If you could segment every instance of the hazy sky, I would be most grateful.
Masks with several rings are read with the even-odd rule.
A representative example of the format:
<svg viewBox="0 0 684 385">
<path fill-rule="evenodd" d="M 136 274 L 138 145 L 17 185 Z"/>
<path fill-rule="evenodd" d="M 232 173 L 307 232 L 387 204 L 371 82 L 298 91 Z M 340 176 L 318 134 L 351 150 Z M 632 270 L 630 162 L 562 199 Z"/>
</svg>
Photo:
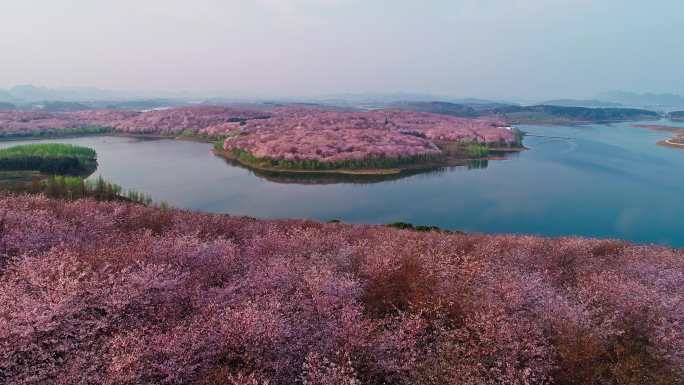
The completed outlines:
<svg viewBox="0 0 684 385">
<path fill-rule="evenodd" d="M 684 2 L 680 0 L 242 0 L 0 0 L 0 88 L 27 83 L 49 86 L 95 86 L 103 88 L 143 90 L 179 90 L 229 96 L 309 96 L 340 93 L 381 92 L 421 92 L 463 97 L 532 98 L 592 96 L 600 91 L 620 90 L 684 93 Z"/>
</svg>

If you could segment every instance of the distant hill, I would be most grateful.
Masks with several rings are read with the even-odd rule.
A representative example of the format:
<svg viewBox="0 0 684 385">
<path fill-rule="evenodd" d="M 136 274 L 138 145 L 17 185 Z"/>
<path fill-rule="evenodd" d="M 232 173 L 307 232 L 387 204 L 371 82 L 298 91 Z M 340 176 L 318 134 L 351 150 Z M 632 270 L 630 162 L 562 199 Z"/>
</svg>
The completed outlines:
<svg viewBox="0 0 684 385">
<path fill-rule="evenodd" d="M 73 101 L 98 100 L 105 99 L 118 99 L 127 95 L 120 92 L 100 89 L 91 87 L 76 87 L 54 88 L 40 87 L 32 85 L 19 85 L 11 88 L 8 92 L 16 101 L 31 102 L 36 102 L 50 100 Z"/>
<path fill-rule="evenodd" d="M 444 102 L 401 102 L 390 105 L 390 107 L 394 107 L 406 110 L 435 113 L 461 117 L 476 117 L 480 115 L 480 113 L 472 107 L 467 105 Z"/>
<path fill-rule="evenodd" d="M 17 104 L 24 104 L 47 101 L 87 102 L 100 101 L 117 101 L 168 98 L 185 100 L 190 97 L 184 92 L 146 91 L 128 91 L 110 90 L 91 87 L 66 87 L 52 88 L 37 86 L 28 84 L 15 86 L 7 90 L 0 90 L 0 101 L 5 101 Z"/>
<path fill-rule="evenodd" d="M 436 101 L 426 102 L 399 102 L 391 104 L 389 107 L 393 107 L 411 111 L 437 113 L 440 114 L 461 117 L 477 117 L 485 115 L 489 115 L 498 108 L 503 108 L 514 105 L 482 100 L 471 99 L 471 103 L 456 103 Z"/>
<path fill-rule="evenodd" d="M 31 109 L 42 110 L 49 112 L 68 112 L 88 110 L 93 109 L 87 105 L 81 103 L 75 102 L 53 101 L 46 101 L 48 102 L 37 103 L 31 105 Z"/>
<path fill-rule="evenodd" d="M 541 105 L 548 105 L 568 107 L 585 107 L 589 108 L 612 107 L 622 107 L 623 105 L 619 103 L 598 100 L 592 99 L 559 99 L 555 100 L 552 100 L 541 103 Z"/>
<path fill-rule="evenodd" d="M 672 120 L 679 121 L 684 121 L 684 111 L 674 111 L 669 114 L 669 118 Z"/>
<path fill-rule="evenodd" d="M 135 110 L 147 110 L 164 107 L 174 107 L 187 105 L 187 102 L 169 99 L 142 99 L 138 100 L 114 101 L 105 101 L 88 103 L 90 106 L 98 108 L 116 109 Z"/>
<path fill-rule="evenodd" d="M 657 112 L 640 109 L 620 108 L 597 108 L 544 105 L 524 106 L 498 103 L 482 104 L 459 104 L 444 102 L 404 102 L 392 104 L 392 107 L 421 112 L 428 112 L 454 116 L 465 117 L 499 116 L 512 123 L 526 123 L 530 124 L 539 123 L 576 123 L 605 122 L 658 119 L 660 116 Z"/>
<path fill-rule="evenodd" d="M 599 98 L 605 100 L 629 106 L 656 107 L 684 107 L 684 97 L 676 94 L 668 93 L 654 94 L 656 93 L 638 93 L 619 91 L 614 91 L 599 95 Z"/>
<path fill-rule="evenodd" d="M 94 109 L 117 109 L 144 110 L 165 107 L 185 106 L 191 103 L 187 99 L 162 96 L 147 97 L 128 92 L 107 90 L 91 87 L 76 87 L 50 88 L 31 85 L 19 85 L 6 90 L 0 89 L 0 103 L 8 103 L 14 108 L 22 110 L 43 110 L 49 112 L 64 112 Z M 10 105 L 5 105 L 3 109 L 9 109 Z"/>
<path fill-rule="evenodd" d="M 13 87 L 9 90 L 9 94 L 16 100 L 25 101 L 34 101 L 51 99 L 54 96 L 47 88 L 37 87 L 30 85 L 21 85 Z"/>
<path fill-rule="evenodd" d="M 12 110 L 16 109 L 16 106 L 14 104 L 5 102 L 0 102 L 0 110 Z"/>
<path fill-rule="evenodd" d="M 469 98 L 463 99 L 449 99 L 447 102 L 455 104 L 462 104 L 467 105 L 473 107 L 477 109 L 481 107 L 503 106 L 512 105 L 518 105 L 518 103 L 514 103 L 505 101 L 497 101 L 485 99 Z"/>
<path fill-rule="evenodd" d="M 501 115 L 508 121 L 512 123 L 527 123 L 531 124 L 538 123 L 595 123 L 625 121 L 650 120 L 657 119 L 661 116 L 656 112 L 642 109 L 622 108 L 595 108 L 554 106 L 546 105 L 536 105 L 534 106 L 512 106 L 495 109 L 493 112 L 497 115 Z"/>
<path fill-rule="evenodd" d="M 472 98 L 456 98 L 436 95 L 415 93 L 400 93 L 374 93 L 342 94 L 328 95 L 323 97 L 312 99 L 311 101 L 328 105 L 335 105 L 347 107 L 368 108 L 383 108 L 401 106 L 414 110 L 420 110 L 424 108 L 421 104 L 426 103 L 440 103 L 456 105 L 462 105 L 477 108 L 477 106 L 507 105 L 510 103 L 484 99 Z M 454 110 L 451 106 L 446 110 Z"/>
<path fill-rule="evenodd" d="M 411 101 L 409 102 L 432 100 L 444 100 L 446 99 L 435 95 L 416 93 L 410 93 L 398 92 L 396 93 L 347 93 L 327 95 L 312 99 L 315 102 L 319 102 L 330 103 L 330 102 L 346 104 L 354 104 L 359 103 L 363 104 L 368 103 L 393 103 L 399 101 Z"/>
<path fill-rule="evenodd" d="M 9 102 L 14 101 L 15 98 L 13 97 L 11 93 L 5 90 L 1 90 L 0 88 L 0 102 Z"/>
</svg>

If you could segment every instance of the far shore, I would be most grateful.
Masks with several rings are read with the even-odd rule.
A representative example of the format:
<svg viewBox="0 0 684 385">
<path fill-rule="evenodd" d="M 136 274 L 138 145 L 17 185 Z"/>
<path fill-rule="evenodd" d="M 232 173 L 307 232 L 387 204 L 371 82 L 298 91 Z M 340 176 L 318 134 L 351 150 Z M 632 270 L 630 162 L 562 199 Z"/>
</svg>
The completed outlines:
<svg viewBox="0 0 684 385">
<path fill-rule="evenodd" d="M 111 136 L 118 137 L 124 137 L 155 140 L 156 139 L 169 139 L 188 140 L 199 141 L 207 143 L 211 143 L 211 141 L 195 139 L 187 139 L 171 135 L 139 134 L 117 132 L 115 131 L 106 131 L 108 132 L 94 133 L 84 133 L 64 134 L 39 136 L 37 135 L 0 137 L 0 142 L 32 141 L 48 140 L 67 139 L 86 137 Z"/>
<path fill-rule="evenodd" d="M 558 118 L 546 119 L 537 119 L 531 118 L 529 119 L 510 119 L 506 121 L 511 125 L 550 126 L 571 126 L 601 125 L 610 124 L 625 123 L 641 121 L 656 121 L 661 118 L 651 118 L 629 119 L 596 120 L 574 120 Z"/>
<path fill-rule="evenodd" d="M 672 142 L 672 139 L 666 139 L 668 140 L 661 141 L 657 143 L 658 145 L 668 147 L 677 148 L 681 149 L 684 148 L 684 143 L 680 143 Z M 679 140 L 683 140 L 684 142 L 684 136 L 680 137 L 679 136 Z"/>
<path fill-rule="evenodd" d="M 680 149 L 684 149 L 684 128 L 671 126 L 661 125 L 639 124 L 634 124 L 633 127 L 638 128 L 643 128 L 648 129 L 653 131 L 664 132 L 668 132 L 676 135 L 668 139 L 657 142 L 657 145 L 665 147 L 675 148 Z"/>
</svg>

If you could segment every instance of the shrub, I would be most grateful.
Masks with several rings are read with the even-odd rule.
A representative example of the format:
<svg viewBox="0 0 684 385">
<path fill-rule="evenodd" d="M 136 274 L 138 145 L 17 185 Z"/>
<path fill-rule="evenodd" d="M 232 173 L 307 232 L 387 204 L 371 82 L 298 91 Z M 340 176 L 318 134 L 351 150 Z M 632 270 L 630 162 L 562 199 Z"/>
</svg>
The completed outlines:
<svg viewBox="0 0 684 385">
<path fill-rule="evenodd" d="M 463 152 L 463 156 L 470 158 L 481 158 L 486 156 L 489 154 L 489 150 L 487 146 L 482 145 L 478 144 L 469 144 L 464 147 Z"/>
<path fill-rule="evenodd" d="M 413 224 L 399 221 L 398 222 L 394 222 L 386 226 L 399 229 L 414 229 L 414 228 Z"/>
</svg>

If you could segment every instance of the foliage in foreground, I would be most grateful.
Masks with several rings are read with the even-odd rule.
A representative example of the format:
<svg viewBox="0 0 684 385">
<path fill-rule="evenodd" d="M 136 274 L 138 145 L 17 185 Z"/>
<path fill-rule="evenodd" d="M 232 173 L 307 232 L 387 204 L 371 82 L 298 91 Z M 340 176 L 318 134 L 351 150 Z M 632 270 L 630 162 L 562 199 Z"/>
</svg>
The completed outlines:
<svg viewBox="0 0 684 385">
<path fill-rule="evenodd" d="M 684 251 L 660 247 L 573 238 L 553 239 L 518 236 L 487 236 L 408 231 L 381 226 L 326 224 L 295 220 L 269 221 L 148 208 L 138 205 L 82 200 L 70 203 L 39 197 L 8 197 L 0 199 L 0 383 L 15 384 L 73 383 L 124 384 L 532 384 L 681 384 L 684 361 Z"/>
</svg>

